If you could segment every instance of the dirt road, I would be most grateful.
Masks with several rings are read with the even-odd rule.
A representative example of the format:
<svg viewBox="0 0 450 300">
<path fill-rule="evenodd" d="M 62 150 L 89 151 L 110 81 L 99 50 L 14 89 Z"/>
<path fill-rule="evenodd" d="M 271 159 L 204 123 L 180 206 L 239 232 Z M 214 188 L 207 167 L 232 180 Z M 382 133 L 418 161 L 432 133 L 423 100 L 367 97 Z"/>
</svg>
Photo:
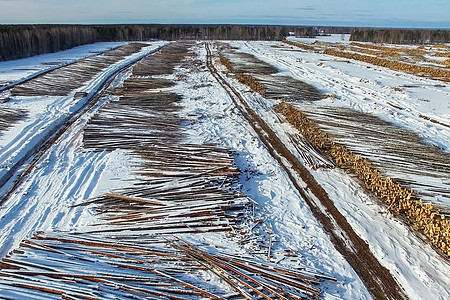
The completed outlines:
<svg viewBox="0 0 450 300">
<path fill-rule="evenodd" d="M 385 269 L 370 251 L 368 244 L 357 235 L 345 218 L 337 209 L 324 190 L 307 170 L 279 139 L 276 134 L 250 107 L 238 91 L 234 88 L 219 74 L 214 66 L 210 45 L 206 44 L 208 56 L 207 65 L 212 74 L 227 92 L 238 108 L 258 135 L 271 154 L 276 159 L 286 172 L 293 184 L 307 203 L 315 216 L 325 228 L 337 250 L 346 258 L 349 263 L 359 275 L 375 299 L 407 299 L 403 291 L 386 268 Z"/>
</svg>

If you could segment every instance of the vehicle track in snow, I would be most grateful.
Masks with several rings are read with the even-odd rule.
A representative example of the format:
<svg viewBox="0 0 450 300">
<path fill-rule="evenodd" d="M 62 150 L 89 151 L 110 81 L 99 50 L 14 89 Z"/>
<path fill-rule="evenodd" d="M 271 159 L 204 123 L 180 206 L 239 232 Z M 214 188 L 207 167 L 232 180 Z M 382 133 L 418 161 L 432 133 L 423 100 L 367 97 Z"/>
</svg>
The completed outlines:
<svg viewBox="0 0 450 300">
<path fill-rule="evenodd" d="M 88 58 L 86 57 L 78 59 L 78 60 L 65 63 L 50 68 L 44 69 L 33 74 L 27 77 L 5 85 L 4 86 L 0 86 L 0 93 L 10 90 L 17 86 L 24 84 L 37 78 L 42 77 L 47 74 L 53 71 L 72 65 L 82 60 Z M 6 99 L 5 102 L 8 102 L 9 99 Z M 96 53 L 95 55 L 91 55 L 93 56 L 97 55 Z"/>
<path fill-rule="evenodd" d="M 79 119 L 92 108 L 96 105 L 115 78 L 139 61 L 158 50 L 159 49 L 140 55 L 123 65 L 119 66 L 112 72 L 106 76 L 95 91 L 90 93 L 86 96 L 86 100 L 84 104 L 59 121 L 59 126 L 55 126 L 55 129 L 50 131 L 41 137 L 36 146 L 26 152 L 0 179 L 0 189 L 2 192 L 0 195 L 0 206 L 4 203 L 26 178 L 28 174 L 32 171 L 37 163 L 50 147 L 55 144 L 62 135 Z M 50 72 L 60 68 L 55 68 L 39 75 L 33 78 L 40 77 Z M 62 66 L 61 68 L 74 64 L 79 61 Z M 25 81 L 28 83 L 31 79 Z"/>
<path fill-rule="evenodd" d="M 95 53 L 81 58 L 66 62 L 47 68 L 40 70 L 26 77 L 0 86 L 0 93 L 13 89 L 14 87 L 19 85 L 24 84 L 35 79 L 39 77 L 41 77 L 53 71 L 72 65 L 89 58 L 94 57 L 99 55 L 99 53 Z M 107 50 L 108 51 L 114 50 L 122 46 L 117 46 Z M 6 102 L 8 101 L 7 99 Z"/>
<path fill-rule="evenodd" d="M 261 141 L 275 159 L 285 171 L 299 193 L 308 205 L 316 219 L 323 225 L 336 249 L 342 254 L 357 273 L 375 299 L 407 299 L 403 290 L 395 280 L 389 270 L 382 266 L 370 250 L 368 244 L 358 236 L 346 219 L 338 210 L 323 188 L 317 182 L 310 173 L 286 147 L 270 127 L 247 103 L 238 91 L 220 74 L 214 66 L 210 46 L 207 42 L 206 46 L 207 56 L 207 66 L 214 77 L 229 95 L 236 106 L 258 135 Z"/>
<path fill-rule="evenodd" d="M 427 115 L 430 113 L 425 113 L 420 111 L 407 101 L 400 102 L 392 97 L 393 93 L 397 94 L 401 92 L 393 90 L 397 86 L 388 87 L 382 90 L 375 90 L 374 88 L 378 83 L 375 81 L 364 80 L 360 82 L 355 82 L 355 80 L 362 80 L 358 77 L 352 76 L 338 69 L 331 67 L 338 76 L 331 76 L 325 72 L 321 72 L 303 63 L 300 68 L 297 64 L 293 69 L 292 57 L 280 55 L 280 53 L 262 53 L 272 65 L 284 68 L 290 71 L 295 78 L 304 78 L 311 81 L 312 78 L 324 88 L 329 89 L 335 85 L 339 87 L 340 91 L 336 96 L 343 98 L 369 98 L 380 107 L 389 108 L 400 114 L 413 118 L 425 120 L 431 126 L 439 125 L 448 128 L 450 127 L 446 119 L 435 115 Z M 257 52 L 263 50 L 253 44 L 246 42 L 244 44 L 250 52 L 248 52 L 261 58 L 261 53 Z M 426 86 L 426 83 L 422 83 L 427 79 L 418 77 L 411 81 L 412 86 L 418 83 L 417 87 L 422 86 Z M 398 76 L 398 72 L 387 69 L 387 73 L 393 76 Z M 365 67 L 377 70 L 384 69 L 381 67 L 375 67 L 369 64 Z M 405 73 L 400 76 L 413 76 Z M 438 83 L 430 86 L 439 87 Z M 394 97 L 398 99 L 398 94 Z M 409 129 L 413 131 L 414 127 Z M 322 68 L 327 68 L 323 65 Z"/>
</svg>

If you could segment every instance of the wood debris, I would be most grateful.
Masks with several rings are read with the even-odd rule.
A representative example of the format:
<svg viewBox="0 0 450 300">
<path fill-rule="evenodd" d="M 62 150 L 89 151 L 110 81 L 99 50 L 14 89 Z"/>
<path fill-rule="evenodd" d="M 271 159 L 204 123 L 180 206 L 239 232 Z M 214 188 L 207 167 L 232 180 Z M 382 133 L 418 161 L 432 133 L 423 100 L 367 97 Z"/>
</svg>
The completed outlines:
<svg viewBox="0 0 450 300">
<path fill-rule="evenodd" d="M 102 70 L 132 54 L 138 52 L 143 48 L 148 46 L 148 44 L 136 43 L 131 43 L 95 56 L 89 57 L 50 72 L 42 76 L 37 77 L 25 83 L 15 86 L 11 91 L 11 96 L 63 96 L 67 95 L 73 90 L 80 87 L 91 79 Z"/>
<path fill-rule="evenodd" d="M 330 155 L 335 161 L 337 165 L 350 171 L 358 177 L 364 184 L 367 188 L 388 205 L 388 209 L 393 212 L 407 217 L 407 218 L 414 228 L 424 233 L 435 247 L 439 249 L 446 255 L 450 256 L 450 223 L 446 216 L 443 214 L 431 204 L 424 204 L 423 201 L 413 196 L 413 191 L 405 188 L 399 183 L 386 176 L 384 176 L 366 159 L 349 150 L 346 146 L 333 142 L 326 134 L 303 113 L 296 109 L 292 104 L 282 103 L 275 106 L 275 110 L 285 116 L 288 122 L 300 131 L 304 137 L 317 147 Z"/>
<path fill-rule="evenodd" d="M 102 299 L 135 297 L 144 298 L 183 299 L 220 299 L 239 296 L 251 299 L 258 297 L 266 299 L 297 299 L 316 298 L 321 292 L 316 288 L 320 281 L 335 279 L 285 268 L 254 259 L 233 257 L 225 253 L 212 254 L 180 239 L 163 240 L 145 237 L 139 242 L 129 243 L 94 235 L 59 233 L 38 233 L 30 239 L 22 242 L 20 250 L 9 255 L 2 260 L 0 272 L 0 288 L 3 296 L 11 298 L 27 295 L 39 298 L 56 299 Z M 221 285 L 212 285 L 204 282 L 205 272 L 221 281 Z"/>
<path fill-rule="evenodd" d="M 202 236 L 226 232 L 242 243 L 251 238 L 252 231 L 244 232 L 239 228 L 253 212 L 253 204 L 248 197 L 232 188 L 239 171 L 233 164 L 233 157 L 229 150 L 221 146 L 183 143 L 182 119 L 178 116 L 180 96 L 169 92 L 161 92 L 144 88 L 150 77 L 173 72 L 174 62 L 179 61 L 188 53 L 189 43 L 174 43 L 136 64 L 129 79 L 125 81 L 122 89 L 114 91 L 119 98 L 106 104 L 89 122 L 84 133 L 84 148 L 96 151 L 124 149 L 136 158 L 138 182 L 125 189 L 113 191 L 77 204 L 96 213 L 97 221 L 73 232 L 54 232 L 38 233 L 21 243 L 20 248 L 11 252 L 0 262 L 0 289 L 7 292 L 6 297 L 15 298 L 25 295 L 42 299 L 60 298 L 71 299 L 111 299 L 134 298 L 159 299 L 222 299 L 226 298 L 303 299 L 317 298 L 320 294 L 317 284 L 330 278 L 321 274 L 314 275 L 295 269 L 287 269 L 246 254 L 247 258 L 238 258 L 244 254 L 233 248 L 219 252 L 214 245 L 203 245 L 195 239 Z M 267 253 L 272 254 L 272 240 Z"/>
</svg>

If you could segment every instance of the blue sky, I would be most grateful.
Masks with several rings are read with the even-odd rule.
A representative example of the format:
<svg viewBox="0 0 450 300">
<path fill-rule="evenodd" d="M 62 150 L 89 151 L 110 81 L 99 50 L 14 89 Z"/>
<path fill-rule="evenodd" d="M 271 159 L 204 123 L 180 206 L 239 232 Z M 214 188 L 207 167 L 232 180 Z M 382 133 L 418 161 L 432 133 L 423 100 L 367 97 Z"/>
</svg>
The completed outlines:
<svg viewBox="0 0 450 300">
<path fill-rule="evenodd" d="M 324 26 L 348 26 L 434 28 L 450 28 L 450 0 L 298 0 L 160 0 L 22 0 L 0 0 L 0 23 L 6 24 L 25 23 L 79 23 L 83 24 L 104 23 L 168 23 L 221 24 L 226 23 L 249 24 L 313 25 Z"/>
</svg>

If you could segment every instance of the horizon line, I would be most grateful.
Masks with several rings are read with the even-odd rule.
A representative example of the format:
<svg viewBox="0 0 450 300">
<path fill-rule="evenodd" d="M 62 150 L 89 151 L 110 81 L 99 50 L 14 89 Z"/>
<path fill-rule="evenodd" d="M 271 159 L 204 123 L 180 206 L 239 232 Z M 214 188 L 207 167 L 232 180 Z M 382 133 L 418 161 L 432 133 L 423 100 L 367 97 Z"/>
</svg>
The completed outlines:
<svg viewBox="0 0 450 300">
<path fill-rule="evenodd" d="M 450 27 L 412 27 L 404 26 L 406 27 L 388 26 L 381 26 L 339 25 L 305 25 L 283 24 L 269 24 L 247 23 L 143 23 L 139 22 L 135 23 L 130 23 L 0 23 L 0 26 L 33 26 L 37 25 L 48 26 L 114 26 L 140 25 L 149 26 L 155 25 L 178 26 L 269 26 L 292 27 L 310 27 L 333 28 L 343 28 L 386 29 L 395 29 L 416 30 L 420 29 L 425 30 L 450 30 Z"/>
</svg>

